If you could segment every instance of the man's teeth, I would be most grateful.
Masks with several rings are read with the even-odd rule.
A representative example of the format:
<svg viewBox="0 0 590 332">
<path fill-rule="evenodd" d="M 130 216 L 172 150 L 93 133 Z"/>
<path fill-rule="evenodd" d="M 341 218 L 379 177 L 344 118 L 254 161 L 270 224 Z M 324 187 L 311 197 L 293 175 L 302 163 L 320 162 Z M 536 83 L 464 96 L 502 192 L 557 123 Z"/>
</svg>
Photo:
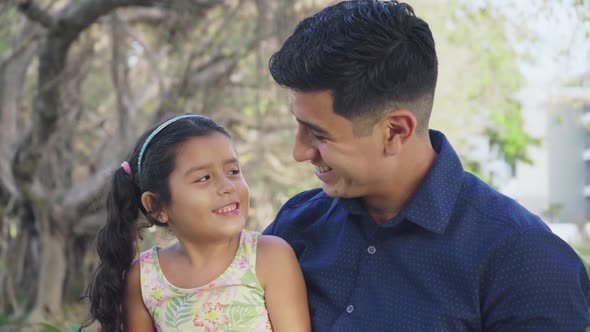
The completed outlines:
<svg viewBox="0 0 590 332">
<path fill-rule="evenodd" d="M 216 209 L 216 213 L 225 213 L 230 212 L 236 209 L 237 209 L 237 204 L 233 204 L 224 207 L 217 210 Z"/>
<path fill-rule="evenodd" d="M 317 166 L 317 168 L 320 173 L 324 173 L 330 171 L 331 169 L 330 167 L 326 166 Z"/>
</svg>

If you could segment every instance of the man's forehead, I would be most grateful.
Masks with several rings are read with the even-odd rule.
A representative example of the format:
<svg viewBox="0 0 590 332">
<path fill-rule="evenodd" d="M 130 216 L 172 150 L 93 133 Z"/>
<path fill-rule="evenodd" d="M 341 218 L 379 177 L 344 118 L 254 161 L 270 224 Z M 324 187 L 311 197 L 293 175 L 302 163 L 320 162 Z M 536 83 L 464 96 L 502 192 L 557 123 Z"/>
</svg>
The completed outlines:
<svg viewBox="0 0 590 332">
<path fill-rule="evenodd" d="M 343 135 L 348 135 L 347 133 L 353 134 L 353 128 L 354 126 L 352 121 L 334 112 L 332 103 L 333 99 L 330 91 L 303 92 L 289 91 L 289 111 L 294 117 L 299 124 L 325 137 L 334 137 Z"/>
<path fill-rule="evenodd" d="M 301 109 L 308 110 L 312 110 L 315 112 L 321 111 L 323 113 L 332 113 L 333 102 L 331 93 L 328 91 L 317 91 L 303 92 L 290 90 L 288 94 L 289 107 L 291 114 L 294 111 L 298 111 Z"/>
<path fill-rule="evenodd" d="M 289 110 L 292 114 L 293 110 L 293 104 L 295 103 L 296 95 L 297 94 L 295 91 L 291 90 L 289 90 L 288 95 L 288 102 Z"/>
</svg>

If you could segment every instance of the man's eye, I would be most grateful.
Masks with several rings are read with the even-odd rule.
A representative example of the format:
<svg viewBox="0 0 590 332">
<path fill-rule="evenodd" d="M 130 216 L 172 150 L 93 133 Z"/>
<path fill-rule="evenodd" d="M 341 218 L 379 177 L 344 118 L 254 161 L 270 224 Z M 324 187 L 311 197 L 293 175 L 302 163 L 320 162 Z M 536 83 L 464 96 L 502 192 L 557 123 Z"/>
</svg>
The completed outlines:
<svg viewBox="0 0 590 332">
<path fill-rule="evenodd" d="M 316 139 L 321 141 L 326 140 L 326 137 L 321 136 L 319 135 L 313 134 L 313 137 Z"/>
</svg>

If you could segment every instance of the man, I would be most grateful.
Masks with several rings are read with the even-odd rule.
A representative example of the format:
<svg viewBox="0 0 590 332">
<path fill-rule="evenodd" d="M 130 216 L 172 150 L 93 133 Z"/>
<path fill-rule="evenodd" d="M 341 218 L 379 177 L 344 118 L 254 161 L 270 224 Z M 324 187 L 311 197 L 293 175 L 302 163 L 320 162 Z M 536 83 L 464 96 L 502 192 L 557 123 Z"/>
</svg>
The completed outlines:
<svg viewBox="0 0 590 332">
<path fill-rule="evenodd" d="M 588 312 L 590 297 L 588 276 L 583 264 L 574 251 L 550 231 L 539 218 L 464 170 L 456 153 L 442 133 L 428 129 L 437 78 L 437 59 L 432 35 L 427 23 L 416 17 L 409 5 L 392 1 L 346 1 L 327 8 L 303 20 L 270 61 L 270 70 L 276 82 L 290 90 L 290 109 L 298 124 L 293 153 L 295 161 L 312 163 L 323 188 L 300 193 L 286 203 L 265 233 L 280 236 L 291 244 L 297 255 L 306 279 L 314 331 L 583 331 L 590 323 Z"/>
</svg>

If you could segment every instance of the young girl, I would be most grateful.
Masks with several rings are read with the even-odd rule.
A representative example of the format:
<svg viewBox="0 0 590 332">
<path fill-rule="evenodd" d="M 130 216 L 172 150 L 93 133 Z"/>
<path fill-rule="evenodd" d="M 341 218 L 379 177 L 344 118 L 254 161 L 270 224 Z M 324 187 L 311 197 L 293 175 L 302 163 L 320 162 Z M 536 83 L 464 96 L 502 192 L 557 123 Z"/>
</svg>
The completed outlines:
<svg viewBox="0 0 590 332">
<path fill-rule="evenodd" d="M 291 247 L 279 238 L 243 230 L 249 207 L 249 189 L 241 173 L 239 161 L 227 131 L 210 119 L 200 115 L 186 114 L 171 119 L 143 135 L 127 161 L 115 171 L 107 201 L 108 221 L 98 234 L 97 247 L 100 263 L 88 289 L 88 296 L 91 303 L 89 324 L 98 319 L 103 331 L 125 331 L 132 332 L 163 331 L 310 331 L 306 291 L 301 271 Z M 150 225 L 169 227 L 179 241 L 164 248 L 155 247 L 140 254 L 135 262 L 138 222 L 140 210 Z"/>
</svg>

